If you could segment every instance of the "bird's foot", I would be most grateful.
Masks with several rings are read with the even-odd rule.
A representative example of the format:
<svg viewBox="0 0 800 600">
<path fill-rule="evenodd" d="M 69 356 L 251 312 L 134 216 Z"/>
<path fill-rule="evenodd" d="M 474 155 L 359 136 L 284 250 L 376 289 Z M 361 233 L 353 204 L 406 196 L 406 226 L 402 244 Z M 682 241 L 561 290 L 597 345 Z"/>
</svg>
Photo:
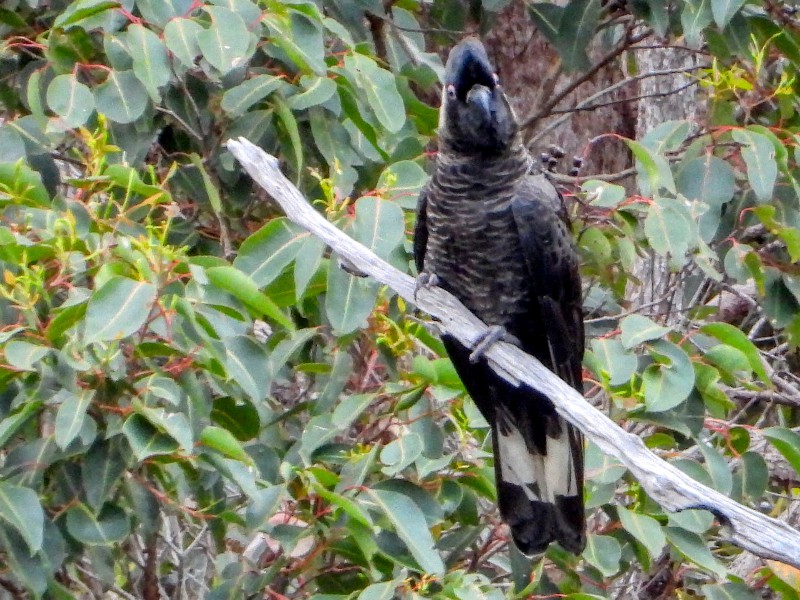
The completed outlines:
<svg viewBox="0 0 800 600">
<path fill-rule="evenodd" d="M 521 342 L 514 336 L 508 333 L 505 328 L 499 325 L 492 325 L 479 337 L 469 357 L 469 361 L 474 364 L 478 362 L 492 345 L 501 340 L 519 346 Z"/>
<path fill-rule="evenodd" d="M 414 293 L 414 297 L 416 300 L 418 292 L 422 289 L 428 290 L 431 288 L 439 286 L 440 280 L 436 274 L 425 271 L 421 271 L 418 275 L 416 279 Z"/>
<path fill-rule="evenodd" d="M 343 270 L 349 274 L 354 276 L 363 278 L 368 276 L 367 274 L 358 269 L 352 262 L 347 259 L 342 257 L 338 257 L 338 266 Z"/>
</svg>

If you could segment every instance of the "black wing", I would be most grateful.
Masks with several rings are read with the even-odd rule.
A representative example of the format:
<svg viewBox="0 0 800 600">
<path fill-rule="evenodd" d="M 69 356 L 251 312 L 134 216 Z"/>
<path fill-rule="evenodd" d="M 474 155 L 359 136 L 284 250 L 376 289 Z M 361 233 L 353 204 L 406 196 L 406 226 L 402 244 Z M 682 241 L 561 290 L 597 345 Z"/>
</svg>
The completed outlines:
<svg viewBox="0 0 800 600">
<path fill-rule="evenodd" d="M 539 308 L 543 330 L 535 333 L 546 337 L 547 355 L 537 357 L 549 368 L 577 390 L 582 391 L 581 366 L 585 347 L 584 335 L 581 282 L 578 267 L 578 259 L 572 244 L 568 223 L 561 196 L 543 174 L 527 177 L 512 203 L 512 210 L 522 250 L 535 297 L 533 305 Z"/>
<path fill-rule="evenodd" d="M 427 186 L 421 190 L 419 195 L 416 212 L 416 218 L 413 241 L 413 249 L 415 262 L 418 274 L 422 272 L 424 267 L 424 259 L 427 246 L 428 237 L 427 220 Z"/>
<path fill-rule="evenodd" d="M 516 543 L 523 550 L 542 551 L 553 538 L 570 552 L 580 553 L 585 545 L 585 514 L 583 506 L 583 441 L 580 432 L 556 413 L 552 404 L 545 396 L 535 390 L 522 400 L 517 396 L 496 409 L 496 456 L 500 510 L 512 529 Z M 513 216 L 531 283 L 531 312 L 515 333 L 521 339 L 525 350 L 532 353 L 554 372 L 576 389 L 582 390 L 581 363 L 584 350 L 584 338 L 580 280 L 577 257 L 572 245 L 561 197 L 543 175 L 527 177 L 521 184 L 512 205 Z M 541 521 L 550 521 L 544 528 Z"/>
</svg>

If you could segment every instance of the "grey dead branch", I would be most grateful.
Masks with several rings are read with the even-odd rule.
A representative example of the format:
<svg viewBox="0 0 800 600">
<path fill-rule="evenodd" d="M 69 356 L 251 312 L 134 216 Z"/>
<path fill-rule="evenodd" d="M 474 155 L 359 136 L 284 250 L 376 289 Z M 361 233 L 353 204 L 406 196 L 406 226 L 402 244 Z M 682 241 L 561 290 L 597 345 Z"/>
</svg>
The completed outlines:
<svg viewBox="0 0 800 600">
<path fill-rule="evenodd" d="M 785 523 L 743 506 L 717 491 L 703 485 L 649 451 L 638 437 L 623 430 L 534 358 L 509 344 L 498 342 L 485 353 L 492 367 L 509 379 L 527 384 L 548 395 L 561 415 L 576 426 L 604 452 L 618 459 L 636 478 L 649 495 L 665 509 L 672 512 L 700 508 L 712 511 L 722 524 L 720 535 L 741 548 L 763 558 L 777 560 L 800 568 L 800 533 Z M 389 287 L 406 300 L 437 319 L 443 329 L 470 348 L 488 328 L 450 294 L 439 288 L 422 289 L 416 297 L 414 279 L 390 265 L 330 223 L 309 204 L 300 192 L 280 171 L 278 160 L 243 138 L 228 141 L 227 147 L 259 185 L 282 207 L 288 218 L 321 239 L 334 251 L 360 271 Z"/>
</svg>

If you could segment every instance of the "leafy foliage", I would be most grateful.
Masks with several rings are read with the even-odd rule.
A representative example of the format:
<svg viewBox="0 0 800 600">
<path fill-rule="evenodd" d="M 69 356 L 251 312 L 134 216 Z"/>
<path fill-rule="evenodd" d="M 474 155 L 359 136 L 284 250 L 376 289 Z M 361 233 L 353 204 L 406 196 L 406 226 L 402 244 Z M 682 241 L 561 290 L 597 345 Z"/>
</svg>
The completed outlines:
<svg viewBox="0 0 800 600">
<path fill-rule="evenodd" d="M 510 549 L 496 514 L 487 424 L 467 397 L 439 342 L 392 292 L 339 268 L 337 258 L 260 198 L 223 146 L 227 138 L 243 135 L 282 158 L 286 170 L 329 220 L 400 268 L 409 269 L 409 227 L 438 113 L 426 102 L 442 74 L 441 60 L 425 44 L 450 42 L 423 28 L 462 29 L 460 2 L 395 3 L 378 38 L 365 28 L 365 18 L 384 20 L 381 2 L 79 0 L 71 3 L 0 2 L 3 123 L 0 127 L 1 388 L 0 399 L 0 566 L 0 587 L 17 597 L 78 598 L 110 592 L 131 597 L 242 597 L 393 598 L 493 598 L 556 594 L 578 599 L 625 595 L 626 576 L 664 573 L 684 597 L 752 598 L 731 564 L 739 550 L 719 540 L 719 523 L 704 509 L 665 515 L 618 463 L 590 445 L 587 451 L 589 545 L 581 558 L 554 547 L 534 566 Z M 796 415 L 800 234 L 796 156 L 798 28 L 790 14 L 743 1 L 673 2 L 628 2 L 633 16 L 662 35 L 683 35 L 690 46 L 706 39 L 714 61 L 700 76 L 710 105 L 706 123 L 668 122 L 638 141 L 626 140 L 637 169 L 636 191 L 601 179 L 585 179 L 571 208 L 584 266 L 591 339 L 586 360 L 590 399 L 606 402 L 612 416 L 689 475 L 750 506 L 781 515 L 800 469 Z M 528 14 L 558 51 L 568 72 L 591 68 L 589 48 L 607 31 L 620 31 L 625 20 L 598 0 L 573 0 L 564 6 L 532 2 Z M 664 258 L 674 282 L 654 308 L 628 305 L 629 291 L 641 285 L 635 267 L 645 254 Z M 770 562 L 761 584 L 797 598 L 797 574 Z M 723 298 L 751 294 L 745 314 L 727 323 L 721 316 Z M 487 22 L 503 2 L 482 3 Z"/>
</svg>

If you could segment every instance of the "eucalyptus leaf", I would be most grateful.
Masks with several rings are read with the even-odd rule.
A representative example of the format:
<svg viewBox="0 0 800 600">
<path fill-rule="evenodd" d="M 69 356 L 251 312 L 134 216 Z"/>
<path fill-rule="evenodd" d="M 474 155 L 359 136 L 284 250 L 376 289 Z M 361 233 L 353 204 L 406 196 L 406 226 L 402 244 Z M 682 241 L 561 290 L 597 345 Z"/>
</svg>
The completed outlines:
<svg viewBox="0 0 800 600">
<path fill-rule="evenodd" d="M 50 108 L 62 118 L 68 127 L 78 127 L 84 125 L 94 110 L 94 98 L 90 89 L 71 74 L 56 76 L 50 83 L 47 90 L 47 102 Z"/>
<path fill-rule="evenodd" d="M 121 339 L 134 333 L 144 325 L 156 298 L 156 289 L 152 284 L 123 277 L 112 277 L 89 299 L 85 316 L 86 334 L 86 342 L 103 342 Z"/>
<path fill-rule="evenodd" d="M 130 531 L 130 522 L 128 517 L 122 509 L 108 503 L 96 514 L 84 504 L 79 503 L 68 510 L 66 516 L 66 524 L 67 530 L 72 537 L 84 544 L 108 546 L 120 542 L 126 538 Z"/>
<path fill-rule="evenodd" d="M 368 490 L 367 493 L 393 525 L 397 534 L 403 541 L 424 572 L 441 575 L 444 571 L 444 565 L 434 545 L 424 517 L 418 506 L 406 495 L 396 492 L 385 490 Z"/>
<path fill-rule="evenodd" d="M 31 556 L 40 550 L 43 542 L 44 520 L 44 513 L 37 494 L 32 489 L 15 485 L 4 481 L 0 481 L 0 520 L 6 523 L 19 533 L 27 545 Z"/>
<path fill-rule="evenodd" d="M 147 90 L 132 70 L 122 71 L 111 70 L 104 83 L 94 88 L 95 104 L 98 111 L 106 116 L 111 120 L 118 123 L 132 123 L 141 117 L 149 104 L 149 99 Z"/>
</svg>

